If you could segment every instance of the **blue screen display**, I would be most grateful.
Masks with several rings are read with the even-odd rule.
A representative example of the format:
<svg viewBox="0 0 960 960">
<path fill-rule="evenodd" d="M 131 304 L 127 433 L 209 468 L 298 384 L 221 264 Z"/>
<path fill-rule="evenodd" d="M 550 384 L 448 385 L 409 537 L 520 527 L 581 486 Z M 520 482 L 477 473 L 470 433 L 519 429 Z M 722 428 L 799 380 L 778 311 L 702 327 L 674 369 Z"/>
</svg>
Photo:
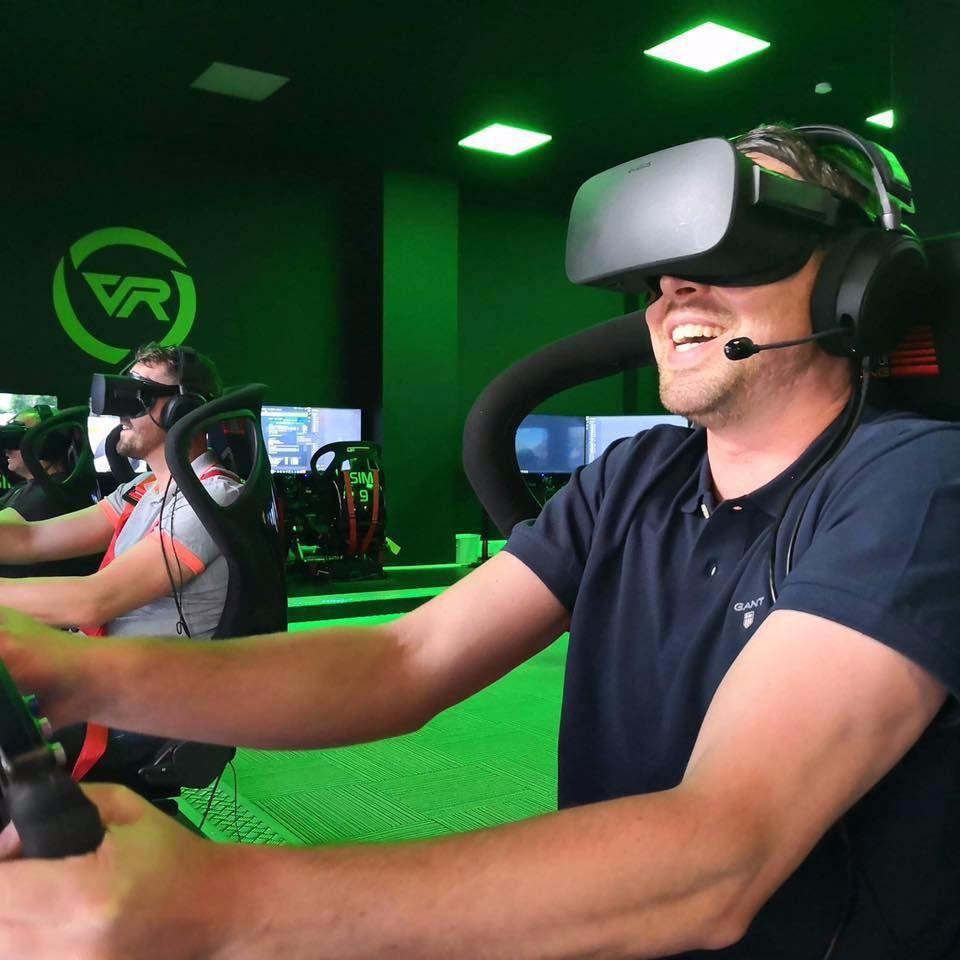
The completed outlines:
<svg viewBox="0 0 960 960">
<path fill-rule="evenodd" d="M 525 473 L 570 473 L 584 464 L 585 434 L 584 417 L 533 414 L 526 417 L 518 427 L 515 444 L 517 459 L 520 470 Z"/>
<path fill-rule="evenodd" d="M 609 416 L 586 417 L 586 462 L 591 462 L 602 454 L 610 444 L 619 439 L 631 436 L 661 424 L 670 424 L 684 427 L 688 426 L 688 421 L 682 416 L 664 414 L 658 415 Z"/>
<path fill-rule="evenodd" d="M 272 471 L 280 473 L 296 473 L 308 471 L 313 452 L 329 443 L 340 441 L 357 441 L 362 439 L 361 426 L 361 413 L 360 409 L 299 407 L 295 406 L 263 406 L 261 413 L 261 426 Z"/>
</svg>

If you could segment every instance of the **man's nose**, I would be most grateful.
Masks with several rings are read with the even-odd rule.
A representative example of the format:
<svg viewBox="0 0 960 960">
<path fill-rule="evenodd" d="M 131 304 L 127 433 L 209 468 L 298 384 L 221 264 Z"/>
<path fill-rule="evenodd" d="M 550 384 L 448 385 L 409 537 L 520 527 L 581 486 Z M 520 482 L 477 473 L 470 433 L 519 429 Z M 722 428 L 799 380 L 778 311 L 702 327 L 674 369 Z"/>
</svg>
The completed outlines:
<svg viewBox="0 0 960 960">
<path fill-rule="evenodd" d="M 663 295 L 675 298 L 681 298 L 702 293 L 708 289 L 708 285 L 686 279 L 684 279 L 665 275 L 660 277 L 660 287 Z"/>
</svg>

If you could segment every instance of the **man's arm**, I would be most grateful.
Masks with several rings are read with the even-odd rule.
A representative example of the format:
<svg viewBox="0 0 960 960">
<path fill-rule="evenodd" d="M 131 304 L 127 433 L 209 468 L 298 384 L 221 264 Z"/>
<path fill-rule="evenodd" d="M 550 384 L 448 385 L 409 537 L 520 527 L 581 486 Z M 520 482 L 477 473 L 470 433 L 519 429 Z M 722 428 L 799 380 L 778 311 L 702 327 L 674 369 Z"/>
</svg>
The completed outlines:
<svg viewBox="0 0 960 960">
<path fill-rule="evenodd" d="M 168 544 L 165 558 L 159 537 L 148 537 L 126 551 L 97 573 L 80 577 L 43 577 L 19 579 L 0 579 L 0 605 L 9 606 L 49 624 L 65 626 L 99 625 L 171 593 L 171 582 L 180 590 L 196 576 L 198 571 L 185 562 L 176 562 L 175 547 Z"/>
<path fill-rule="evenodd" d="M 0 512 L 0 564 L 29 564 L 80 557 L 104 552 L 110 543 L 114 527 L 101 505 L 93 505 L 81 510 L 50 519 L 38 521 L 26 521 L 11 507 Z"/>
<path fill-rule="evenodd" d="M 23 688 L 40 694 L 50 717 L 59 725 L 84 718 L 124 729 L 207 741 L 272 748 L 329 746 L 394 736 L 417 729 L 438 712 L 472 694 L 545 647 L 567 627 L 567 611 L 534 574 L 516 558 L 502 553 L 437 597 L 393 623 L 371 628 L 323 629 L 210 644 L 160 639 L 87 640 L 53 631 L 38 632 L 36 625 L 11 615 L 0 629 L 0 656 Z M 142 543 L 89 580 L 109 584 L 128 599 L 134 589 L 148 590 L 122 564 Z M 170 592 L 161 559 L 143 573 Z M 224 698 L 211 695 L 211 677 Z M 244 709 L 225 709 L 228 702 Z"/>
<path fill-rule="evenodd" d="M 837 819 L 899 760 L 933 718 L 946 696 L 941 685 L 909 660 L 860 633 L 808 614 L 777 610 L 763 624 L 726 676 L 708 711 L 682 783 L 670 791 L 595 804 L 485 831 L 414 843 L 307 850 L 220 846 L 207 852 L 144 805 L 126 799 L 119 832 L 109 831 L 103 855 L 62 864 L 15 864 L 0 868 L 0 933 L 37 951 L 70 944 L 80 932 L 102 944 L 123 945 L 115 955 L 152 956 L 153 916 L 137 909 L 138 903 L 163 903 L 184 921 L 178 956 L 205 955 L 243 960 L 283 953 L 292 960 L 393 955 L 428 960 L 656 958 L 686 950 L 719 948 L 739 940 L 757 911 Z M 163 870 L 143 871 L 146 840 L 162 851 Z M 41 902 L 40 893 L 60 889 L 64 903 Z M 75 907 L 76 889 L 87 891 L 86 910 Z M 45 921 L 52 909 L 61 920 L 55 929 Z M 105 798 L 105 811 L 123 798 Z"/>
<path fill-rule="evenodd" d="M 849 628 L 803 613 L 784 611 L 772 613 L 726 676 L 708 711 L 682 783 L 673 790 L 598 804 L 474 834 L 385 849 L 352 847 L 322 852 L 233 850 L 247 892 L 239 895 L 236 934 L 241 935 L 240 919 L 270 892 L 279 908 L 270 916 L 272 933 L 238 957 L 254 956 L 277 943 L 295 943 L 286 956 L 380 955 L 390 947 L 399 955 L 422 958 L 654 958 L 685 950 L 720 948 L 739 940 L 761 907 L 839 817 L 901 758 L 935 716 L 945 697 L 943 686 L 902 655 Z M 313 939 L 297 937 L 296 927 L 313 910 Z M 310 953 L 321 942 L 329 953 Z"/>
</svg>

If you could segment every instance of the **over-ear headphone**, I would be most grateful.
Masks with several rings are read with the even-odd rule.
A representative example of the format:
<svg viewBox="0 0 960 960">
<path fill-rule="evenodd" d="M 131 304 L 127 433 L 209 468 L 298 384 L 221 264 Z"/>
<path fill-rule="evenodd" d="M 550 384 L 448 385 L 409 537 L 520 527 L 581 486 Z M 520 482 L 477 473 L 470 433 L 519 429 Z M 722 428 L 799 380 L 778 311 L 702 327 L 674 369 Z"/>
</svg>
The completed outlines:
<svg viewBox="0 0 960 960">
<path fill-rule="evenodd" d="M 823 350 L 835 356 L 875 357 L 893 348 L 902 337 L 927 293 L 927 262 L 922 245 L 911 229 L 902 223 L 901 208 L 913 213 L 912 187 L 894 154 L 846 129 L 828 125 L 796 126 L 795 130 L 816 150 L 819 146 L 836 145 L 852 148 L 865 157 L 871 165 L 874 190 L 880 209 L 880 227 L 870 226 L 857 227 L 833 241 L 826 253 L 811 295 L 811 314 L 813 334 L 844 326 L 849 331 L 819 340 Z"/>
<path fill-rule="evenodd" d="M 189 347 L 180 345 L 175 348 L 176 354 L 175 362 L 179 392 L 165 403 L 161 411 L 158 424 L 162 429 L 167 430 L 189 413 L 196 409 L 211 398 L 202 393 L 197 387 L 204 382 L 205 372 L 196 351 Z M 140 361 L 135 357 L 120 370 L 118 376 L 128 376 L 133 367 Z"/>
<path fill-rule="evenodd" d="M 177 376 L 180 392 L 168 400 L 161 410 L 159 424 L 162 429 L 168 431 L 182 418 L 205 403 L 209 399 L 196 390 L 196 385 L 202 381 L 202 368 L 196 352 L 191 347 L 177 346 Z"/>
</svg>

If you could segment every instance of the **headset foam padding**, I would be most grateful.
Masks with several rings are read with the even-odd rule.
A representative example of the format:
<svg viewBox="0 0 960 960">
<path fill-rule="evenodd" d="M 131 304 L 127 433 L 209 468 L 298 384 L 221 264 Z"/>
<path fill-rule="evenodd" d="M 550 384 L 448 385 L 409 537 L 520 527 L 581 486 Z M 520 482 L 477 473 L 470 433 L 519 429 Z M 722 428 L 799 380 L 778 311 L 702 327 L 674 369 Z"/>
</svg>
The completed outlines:
<svg viewBox="0 0 960 960">
<path fill-rule="evenodd" d="M 832 242 L 821 265 L 811 298 L 811 312 L 813 333 L 839 326 L 849 326 L 850 334 L 826 338 L 819 343 L 827 353 L 839 356 L 876 356 L 894 347 L 909 325 L 915 321 L 927 294 L 927 268 L 925 255 L 918 240 L 904 233 L 867 228 L 858 228 Z"/>
</svg>

